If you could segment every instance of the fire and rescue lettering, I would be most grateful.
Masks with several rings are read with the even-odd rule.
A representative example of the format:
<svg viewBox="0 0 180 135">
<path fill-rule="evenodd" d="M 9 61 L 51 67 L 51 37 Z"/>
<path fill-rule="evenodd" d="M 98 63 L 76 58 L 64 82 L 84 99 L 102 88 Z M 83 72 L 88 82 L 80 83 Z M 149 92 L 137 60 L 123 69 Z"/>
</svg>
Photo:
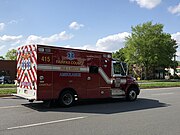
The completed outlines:
<svg viewBox="0 0 180 135">
<path fill-rule="evenodd" d="M 71 67 L 65 66 L 67 67 L 63 66 L 60 66 L 60 70 L 63 71 L 80 71 L 80 67 Z"/>
<path fill-rule="evenodd" d="M 70 65 L 83 65 L 83 62 L 81 61 L 68 61 L 60 60 L 56 60 L 56 64 Z"/>
<path fill-rule="evenodd" d="M 84 64 L 84 61 L 80 60 L 79 62 L 78 58 L 75 58 L 75 53 L 71 51 L 67 52 L 67 58 L 66 56 L 67 60 L 62 60 L 58 59 L 54 61 L 56 62 L 54 63 L 64 65 L 69 65 L 80 66 Z"/>
<path fill-rule="evenodd" d="M 81 73 L 60 73 L 60 75 L 58 76 L 65 77 L 81 77 Z"/>
</svg>

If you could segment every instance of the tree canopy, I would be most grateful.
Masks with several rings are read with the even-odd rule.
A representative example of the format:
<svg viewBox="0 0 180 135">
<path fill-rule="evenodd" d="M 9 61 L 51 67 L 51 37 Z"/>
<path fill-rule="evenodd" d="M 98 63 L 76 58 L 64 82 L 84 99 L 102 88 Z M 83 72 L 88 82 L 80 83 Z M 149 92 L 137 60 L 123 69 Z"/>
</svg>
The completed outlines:
<svg viewBox="0 0 180 135">
<path fill-rule="evenodd" d="M 16 56 L 17 58 L 16 54 L 16 50 L 14 49 L 10 50 L 6 53 L 6 55 L 5 56 L 7 60 L 16 60 Z"/>
<path fill-rule="evenodd" d="M 4 60 L 5 58 L 2 56 L 0 56 L 0 60 Z"/>
<path fill-rule="evenodd" d="M 172 65 L 174 65 L 173 62 L 173 58 L 176 52 L 177 44 L 175 40 L 171 38 L 171 35 L 162 31 L 164 26 L 161 24 L 152 24 L 152 22 L 145 22 L 147 23 L 140 24 L 136 26 L 131 28 L 132 32 L 130 36 L 126 38 L 125 47 L 123 48 L 123 52 L 122 54 L 124 58 L 125 56 L 125 61 L 129 63 L 130 64 L 135 64 L 141 67 L 144 67 L 145 72 L 146 76 L 148 72 L 152 67 L 168 67 Z"/>
<path fill-rule="evenodd" d="M 120 61 L 124 62 L 125 60 L 125 55 L 123 50 L 125 49 L 123 48 L 120 49 L 111 55 L 113 55 L 113 59 L 114 58 Z"/>
</svg>

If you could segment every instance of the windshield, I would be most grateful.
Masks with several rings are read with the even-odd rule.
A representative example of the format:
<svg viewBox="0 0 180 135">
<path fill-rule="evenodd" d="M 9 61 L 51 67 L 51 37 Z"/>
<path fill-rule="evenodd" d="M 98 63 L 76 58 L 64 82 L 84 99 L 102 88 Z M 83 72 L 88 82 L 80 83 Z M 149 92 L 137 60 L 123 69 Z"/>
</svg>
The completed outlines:
<svg viewBox="0 0 180 135">
<path fill-rule="evenodd" d="M 126 69 L 127 71 L 126 64 L 125 63 L 115 62 L 117 63 L 113 63 L 113 74 L 124 75 L 126 75 Z"/>
</svg>

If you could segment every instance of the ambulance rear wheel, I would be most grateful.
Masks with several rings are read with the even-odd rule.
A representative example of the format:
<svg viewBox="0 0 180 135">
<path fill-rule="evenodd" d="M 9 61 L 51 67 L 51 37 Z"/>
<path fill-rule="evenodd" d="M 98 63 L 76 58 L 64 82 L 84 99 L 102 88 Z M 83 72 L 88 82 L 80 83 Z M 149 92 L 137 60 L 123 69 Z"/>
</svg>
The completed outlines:
<svg viewBox="0 0 180 135">
<path fill-rule="evenodd" d="M 63 92 L 62 92 L 59 98 L 59 102 L 61 106 L 66 107 L 72 106 L 74 103 L 74 96 L 73 92 L 69 91 L 71 90 L 67 90 Z"/>
</svg>

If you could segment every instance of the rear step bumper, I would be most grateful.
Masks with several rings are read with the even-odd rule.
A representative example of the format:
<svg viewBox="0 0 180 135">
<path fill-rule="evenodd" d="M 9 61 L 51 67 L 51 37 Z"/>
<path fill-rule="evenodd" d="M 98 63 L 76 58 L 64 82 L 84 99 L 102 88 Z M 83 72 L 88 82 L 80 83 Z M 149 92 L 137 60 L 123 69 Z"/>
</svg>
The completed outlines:
<svg viewBox="0 0 180 135">
<path fill-rule="evenodd" d="M 13 94 L 14 96 L 19 97 L 25 99 L 33 101 L 31 100 L 37 100 L 35 98 L 30 96 L 19 94 Z"/>
</svg>

